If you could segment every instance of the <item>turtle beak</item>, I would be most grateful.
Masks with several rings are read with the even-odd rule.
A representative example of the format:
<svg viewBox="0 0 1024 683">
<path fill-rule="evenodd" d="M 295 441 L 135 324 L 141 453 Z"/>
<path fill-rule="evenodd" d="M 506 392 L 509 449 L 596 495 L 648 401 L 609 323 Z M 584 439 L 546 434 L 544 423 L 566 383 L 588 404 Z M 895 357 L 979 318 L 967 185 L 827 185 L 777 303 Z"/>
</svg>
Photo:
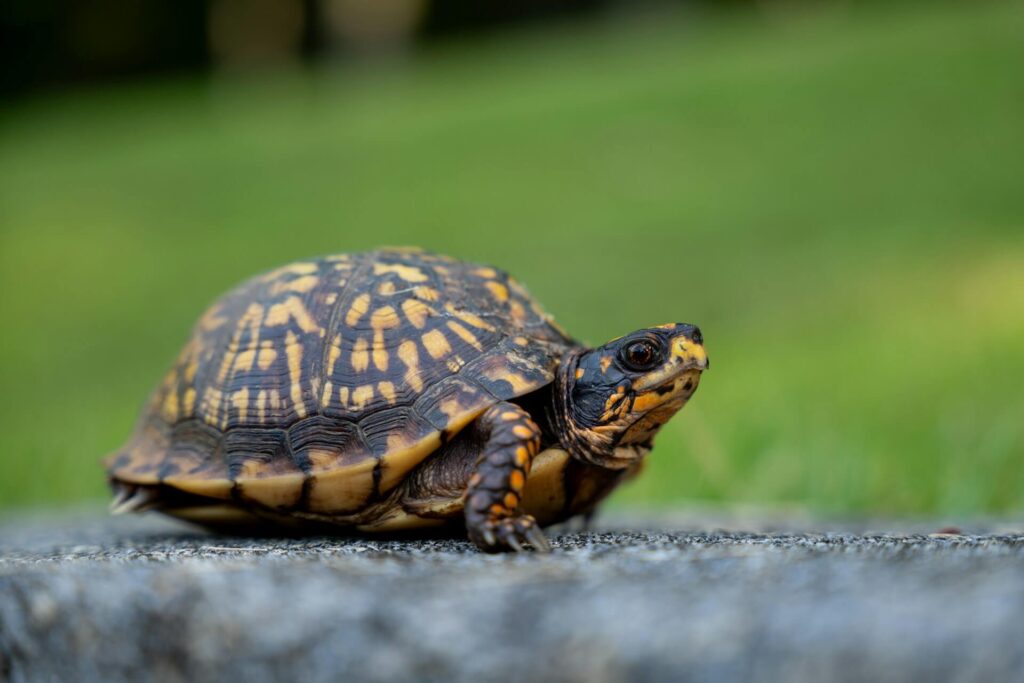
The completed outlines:
<svg viewBox="0 0 1024 683">
<path fill-rule="evenodd" d="M 684 335 L 682 335 L 673 339 L 672 350 L 672 356 L 679 359 L 683 365 L 685 369 L 695 369 L 701 371 L 707 370 L 710 366 L 709 360 L 703 345 Z"/>
</svg>

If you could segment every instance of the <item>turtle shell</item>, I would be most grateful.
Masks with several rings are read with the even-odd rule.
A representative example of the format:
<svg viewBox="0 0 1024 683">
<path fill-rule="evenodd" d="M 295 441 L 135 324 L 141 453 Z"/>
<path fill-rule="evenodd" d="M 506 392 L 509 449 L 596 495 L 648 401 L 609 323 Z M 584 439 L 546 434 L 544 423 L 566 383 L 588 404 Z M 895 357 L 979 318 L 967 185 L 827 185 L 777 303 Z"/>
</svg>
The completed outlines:
<svg viewBox="0 0 1024 683">
<path fill-rule="evenodd" d="M 134 484 L 161 484 L 194 494 L 279 510 L 337 514 L 356 512 L 396 486 L 411 469 L 494 403 L 528 393 L 551 382 L 559 358 L 574 344 L 517 282 L 502 271 L 420 251 L 395 249 L 337 255 L 290 264 L 248 281 L 219 300 L 201 318 L 175 364 L 154 393 L 130 441 L 107 460 L 112 479 Z"/>
</svg>

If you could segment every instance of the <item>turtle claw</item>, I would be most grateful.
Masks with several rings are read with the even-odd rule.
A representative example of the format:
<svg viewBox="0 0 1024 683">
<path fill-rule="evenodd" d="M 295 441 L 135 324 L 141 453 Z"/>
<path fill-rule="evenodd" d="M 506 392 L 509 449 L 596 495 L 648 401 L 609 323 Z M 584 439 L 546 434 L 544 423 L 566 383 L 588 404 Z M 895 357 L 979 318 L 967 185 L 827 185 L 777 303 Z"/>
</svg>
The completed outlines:
<svg viewBox="0 0 1024 683">
<path fill-rule="evenodd" d="M 120 484 L 116 489 L 114 497 L 111 501 L 109 507 L 110 514 L 117 515 L 133 512 L 139 512 L 153 507 L 160 497 L 154 488 Z"/>
<path fill-rule="evenodd" d="M 505 542 L 516 552 L 523 552 L 524 548 L 523 546 L 515 535 L 510 535 L 505 538 Z"/>
<path fill-rule="evenodd" d="M 538 552 L 551 552 L 551 547 L 547 538 L 537 525 L 531 525 L 524 533 L 525 537 Z"/>
<path fill-rule="evenodd" d="M 529 544 L 536 552 L 550 552 L 551 548 L 549 543 L 533 517 L 529 515 L 523 515 L 518 517 L 489 520 L 480 531 L 470 534 L 472 540 L 485 552 L 499 552 L 510 550 L 517 552 L 525 552 L 524 544 Z"/>
<path fill-rule="evenodd" d="M 115 490 L 113 499 L 110 502 L 108 507 L 111 514 L 117 514 L 114 510 L 119 510 L 124 504 L 136 492 L 137 488 L 133 486 L 121 484 L 114 484 Z"/>
</svg>

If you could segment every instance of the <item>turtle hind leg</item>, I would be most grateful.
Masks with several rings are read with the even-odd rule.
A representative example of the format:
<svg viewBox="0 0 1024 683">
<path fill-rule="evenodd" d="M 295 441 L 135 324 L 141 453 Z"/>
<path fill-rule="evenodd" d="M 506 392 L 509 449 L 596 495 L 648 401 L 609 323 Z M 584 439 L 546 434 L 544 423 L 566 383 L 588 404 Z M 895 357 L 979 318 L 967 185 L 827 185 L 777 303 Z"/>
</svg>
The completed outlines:
<svg viewBox="0 0 1024 683">
<path fill-rule="evenodd" d="M 522 551 L 526 543 L 543 552 L 550 551 L 550 545 L 533 516 L 517 513 L 532 460 L 539 450 L 542 433 L 525 410 L 512 403 L 502 402 L 491 407 L 478 419 L 476 427 L 487 437 L 467 487 L 465 502 L 465 521 L 469 537 L 478 547 L 487 552 L 498 552 L 507 550 Z"/>
</svg>

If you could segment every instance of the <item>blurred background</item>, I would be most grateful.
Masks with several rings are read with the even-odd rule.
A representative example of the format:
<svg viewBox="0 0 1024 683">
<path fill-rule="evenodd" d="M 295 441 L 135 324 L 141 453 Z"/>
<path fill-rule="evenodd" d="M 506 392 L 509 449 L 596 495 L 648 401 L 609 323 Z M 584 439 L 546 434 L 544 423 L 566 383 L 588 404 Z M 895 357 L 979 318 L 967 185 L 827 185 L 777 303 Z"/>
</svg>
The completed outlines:
<svg viewBox="0 0 1024 683">
<path fill-rule="evenodd" d="M 680 320 L 701 324 L 713 365 L 694 401 L 664 429 L 645 475 L 618 495 L 618 503 L 781 506 L 832 515 L 979 515 L 1021 511 L 1024 501 L 1024 5 L 1016 0 L 962 2 L 518 0 L 7 0 L 0 11 L 0 345 L 0 508 L 63 504 L 107 495 L 98 460 L 125 439 L 146 396 L 176 355 L 197 315 L 220 293 L 250 275 L 299 257 L 409 243 L 503 267 L 518 276 L 571 333 L 593 344 L 649 324 Z"/>
</svg>

